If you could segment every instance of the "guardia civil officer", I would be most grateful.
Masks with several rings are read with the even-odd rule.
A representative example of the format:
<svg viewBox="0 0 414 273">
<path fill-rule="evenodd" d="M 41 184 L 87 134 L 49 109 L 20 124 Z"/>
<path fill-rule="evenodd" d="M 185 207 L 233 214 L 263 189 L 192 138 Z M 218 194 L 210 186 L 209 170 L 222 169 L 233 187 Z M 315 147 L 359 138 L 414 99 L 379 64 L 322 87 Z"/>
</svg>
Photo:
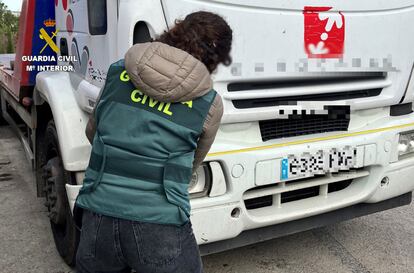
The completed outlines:
<svg viewBox="0 0 414 273">
<path fill-rule="evenodd" d="M 227 65 L 231 62 L 230 53 L 232 41 L 232 30 L 222 17 L 208 12 L 197 12 L 189 15 L 153 42 L 135 45 L 126 53 L 125 58 L 111 65 L 108 72 L 106 82 L 97 105 L 88 125 L 87 134 L 93 146 L 89 165 L 86 171 L 82 188 L 76 202 L 76 214 L 83 210 L 81 236 L 76 260 L 78 272 L 130 272 L 132 268 L 139 273 L 166 272 L 189 273 L 202 272 L 202 264 L 190 221 L 190 208 L 188 187 L 193 171 L 197 169 L 209 150 L 217 132 L 223 111 L 221 98 L 212 87 L 210 75 L 220 63 Z"/>
</svg>

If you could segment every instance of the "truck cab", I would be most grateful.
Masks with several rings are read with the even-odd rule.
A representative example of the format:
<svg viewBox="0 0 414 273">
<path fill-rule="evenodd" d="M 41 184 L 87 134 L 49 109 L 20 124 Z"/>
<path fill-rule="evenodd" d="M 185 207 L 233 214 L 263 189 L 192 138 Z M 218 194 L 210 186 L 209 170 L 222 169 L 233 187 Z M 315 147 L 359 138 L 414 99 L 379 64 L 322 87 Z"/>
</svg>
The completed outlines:
<svg viewBox="0 0 414 273">
<path fill-rule="evenodd" d="M 202 167 L 195 173 L 189 187 L 192 209 L 191 221 L 203 255 L 263 240 L 410 203 L 414 182 L 410 177 L 414 170 L 414 116 L 413 112 L 414 90 L 414 34 L 410 24 L 414 16 L 413 4 L 411 0 L 379 2 L 325 1 L 323 6 L 314 6 L 308 1 L 283 2 L 267 0 L 247 0 L 242 2 L 234 0 L 126 0 L 48 1 L 24 0 L 21 24 L 30 20 L 30 7 L 49 7 L 54 13 L 54 41 L 59 49 L 56 53 L 56 66 L 73 67 L 73 72 L 39 72 L 19 96 L 15 90 L 22 90 L 21 85 L 11 86 L 5 71 L 0 71 L 3 115 L 9 122 L 25 126 L 26 133 L 20 132 L 37 174 L 38 195 L 45 196 L 57 249 L 68 264 L 73 264 L 79 235 L 72 221 L 69 204 L 74 202 L 88 164 L 91 147 L 84 133 L 88 118 L 94 107 L 100 90 L 104 85 L 109 65 L 120 59 L 133 44 L 147 42 L 174 25 L 175 21 L 194 11 L 206 10 L 222 15 L 234 30 L 233 63 L 228 67 L 221 66 L 213 75 L 214 87 L 223 98 L 224 114 L 216 140 Z M 31 32 L 20 31 L 19 47 L 27 47 L 26 39 L 39 36 L 36 28 Z M 14 74 L 24 73 L 26 62 L 15 68 Z M 24 55 L 18 49 L 16 62 Z"/>
<path fill-rule="evenodd" d="M 122 59 L 129 47 L 138 42 L 147 42 L 158 33 L 162 32 L 167 27 L 165 20 L 161 20 L 163 15 L 161 2 L 145 1 L 141 2 L 131 1 L 74 1 L 69 4 L 63 4 L 59 0 L 56 9 L 56 27 L 60 30 L 57 36 L 57 42 L 61 48 L 60 56 L 74 56 L 78 62 L 61 62 L 62 65 L 73 65 L 75 69 L 73 87 L 77 92 L 77 99 L 81 108 L 87 112 L 91 112 L 100 89 L 104 84 L 109 66 L 117 60 Z"/>
</svg>

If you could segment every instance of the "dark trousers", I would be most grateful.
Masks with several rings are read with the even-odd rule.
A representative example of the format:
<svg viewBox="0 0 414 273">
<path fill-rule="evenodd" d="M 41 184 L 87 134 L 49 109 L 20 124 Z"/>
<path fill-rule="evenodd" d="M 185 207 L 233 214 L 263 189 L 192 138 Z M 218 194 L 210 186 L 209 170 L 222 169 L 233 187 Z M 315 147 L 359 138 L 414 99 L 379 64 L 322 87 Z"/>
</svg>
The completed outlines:
<svg viewBox="0 0 414 273">
<path fill-rule="evenodd" d="M 164 225 L 132 221 L 109 217 L 94 213 L 84 210 L 82 218 L 82 228 L 81 237 L 76 259 L 77 273 L 101 273 L 131 272 L 131 268 L 138 273 L 168 273 L 172 272 L 187 273 L 199 273 L 203 272 L 201 260 L 198 247 L 192 230 L 191 221 L 180 227 L 169 225 Z"/>
</svg>

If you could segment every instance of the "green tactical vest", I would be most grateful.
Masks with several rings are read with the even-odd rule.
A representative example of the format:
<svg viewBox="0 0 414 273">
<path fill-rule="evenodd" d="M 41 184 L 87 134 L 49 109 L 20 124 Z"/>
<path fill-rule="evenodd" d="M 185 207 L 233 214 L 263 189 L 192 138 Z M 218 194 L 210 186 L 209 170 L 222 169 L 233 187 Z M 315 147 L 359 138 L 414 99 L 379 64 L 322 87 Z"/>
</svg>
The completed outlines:
<svg viewBox="0 0 414 273">
<path fill-rule="evenodd" d="M 86 170 L 82 188 L 76 201 L 77 206 L 105 215 L 124 219 L 162 224 L 182 225 L 188 221 L 190 214 L 188 187 L 192 174 L 192 165 L 198 139 L 202 131 L 203 124 L 216 94 L 214 90 L 192 101 L 175 103 L 165 103 L 159 102 L 145 95 L 134 86 L 125 70 L 124 61 L 121 60 L 111 65 L 109 69 L 105 86 L 95 112 L 97 125 L 97 129 L 93 142 L 93 146 L 89 164 Z"/>
</svg>

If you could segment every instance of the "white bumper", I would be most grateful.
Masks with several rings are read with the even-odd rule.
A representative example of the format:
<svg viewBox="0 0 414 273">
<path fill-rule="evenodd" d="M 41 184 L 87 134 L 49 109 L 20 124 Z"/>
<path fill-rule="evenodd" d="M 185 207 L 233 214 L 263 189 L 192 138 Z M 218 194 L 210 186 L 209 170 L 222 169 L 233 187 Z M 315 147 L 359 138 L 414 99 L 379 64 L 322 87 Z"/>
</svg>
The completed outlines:
<svg viewBox="0 0 414 273">
<path fill-rule="evenodd" d="M 302 138 L 284 145 L 282 140 L 266 142 L 267 146 L 253 148 L 242 144 L 236 147 L 233 141 L 218 140 L 207 161 L 220 161 L 225 174 L 227 186 L 227 194 L 217 197 L 196 199 L 192 200 L 192 214 L 191 218 L 198 243 L 203 244 L 236 237 L 243 231 L 290 221 L 319 214 L 360 203 L 374 203 L 395 197 L 414 190 L 414 155 L 399 161 L 397 149 L 399 132 L 414 130 L 414 114 L 401 117 L 391 117 L 382 119 L 361 130 L 338 135 L 332 134 L 319 137 Z M 248 210 L 245 205 L 246 191 L 252 192 L 256 190 L 257 170 L 257 162 L 285 157 L 289 154 L 300 155 L 304 152 L 313 152 L 330 148 L 340 148 L 345 146 L 360 147 L 369 147 L 369 152 L 365 154 L 365 163 L 362 169 L 342 174 L 331 179 L 344 180 L 354 178 L 351 184 L 344 189 L 329 193 L 326 191 L 316 196 L 291 202 L 281 203 L 280 196 L 272 195 L 274 201 L 272 205 Z M 283 192 L 283 187 L 276 185 L 264 188 L 261 193 L 268 191 L 270 195 L 279 192 Z M 306 181 L 300 182 L 327 187 L 321 179 L 315 179 L 310 182 Z M 244 170 L 243 174 L 237 178 L 233 177 L 232 172 L 236 165 L 240 174 L 240 165 Z M 388 183 L 380 183 L 386 176 Z M 238 208 L 241 213 L 235 213 Z M 287 183 L 286 187 L 293 187 Z"/>
</svg>

